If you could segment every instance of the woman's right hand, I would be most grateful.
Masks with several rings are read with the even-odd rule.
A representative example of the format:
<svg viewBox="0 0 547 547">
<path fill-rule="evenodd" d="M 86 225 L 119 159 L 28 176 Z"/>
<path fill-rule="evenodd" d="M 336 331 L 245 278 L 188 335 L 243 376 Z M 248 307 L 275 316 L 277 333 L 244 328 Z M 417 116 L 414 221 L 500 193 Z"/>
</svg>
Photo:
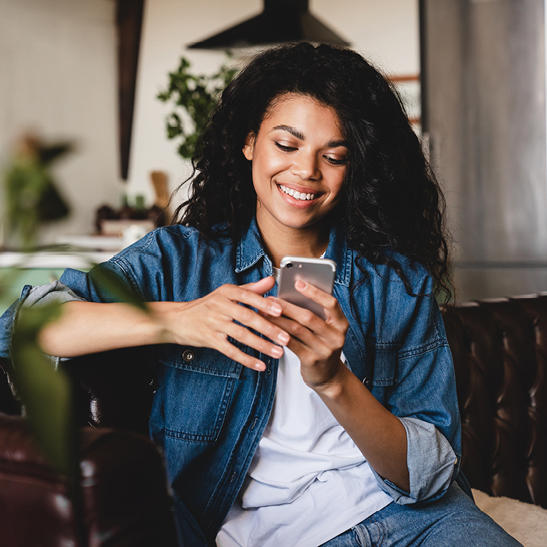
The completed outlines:
<svg viewBox="0 0 547 547">
<path fill-rule="evenodd" d="M 270 316 L 279 317 L 282 311 L 281 305 L 262 296 L 275 285 L 274 277 L 267 277 L 255 283 L 240 286 L 225 284 L 202 298 L 188 302 L 157 302 L 149 304 L 153 315 L 164 330 L 164 342 L 216 349 L 228 357 L 251 369 L 262 371 L 267 367 L 263 362 L 245 353 L 228 341 L 229 337 L 264 354 L 277 358 L 283 356 L 283 350 L 279 345 L 286 345 L 290 338 L 288 333 L 251 308 Z M 261 338 L 253 330 L 269 339 Z"/>
</svg>

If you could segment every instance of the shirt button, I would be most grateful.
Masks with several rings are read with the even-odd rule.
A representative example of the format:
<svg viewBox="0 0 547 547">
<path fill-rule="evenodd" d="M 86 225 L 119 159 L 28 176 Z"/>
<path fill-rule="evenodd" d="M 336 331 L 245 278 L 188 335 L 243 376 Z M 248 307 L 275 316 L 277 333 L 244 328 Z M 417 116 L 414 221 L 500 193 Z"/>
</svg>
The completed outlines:
<svg viewBox="0 0 547 547">
<path fill-rule="evenodd" d="M 367 377 L 366 376 L 363 380 L 363 384 L 370 390 L 371 389 L 372 381 Z"/>
<path fill-rule="evenodd" d="M 182 357 L 185 362 L 189 362 L 193 361 L 195 357 L 195 353 L 191 349 L 187 349 L 182 353 Z"/>
</svg>

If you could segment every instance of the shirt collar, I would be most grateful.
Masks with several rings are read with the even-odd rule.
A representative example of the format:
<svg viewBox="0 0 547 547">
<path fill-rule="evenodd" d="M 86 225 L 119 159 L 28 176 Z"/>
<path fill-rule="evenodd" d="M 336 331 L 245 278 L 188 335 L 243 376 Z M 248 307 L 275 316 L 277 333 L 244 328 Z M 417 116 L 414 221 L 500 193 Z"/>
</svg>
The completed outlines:
<svg viewBox="0 0 547 547">
<path fill-rule="evenodd" d="M 325 258 L 333 260 L 337 266 L 335 283 L 349 287 L 351 275 L 351 271 L 353 256 L 352 250 L 348 247 L 346 239 L 346 232 L 344 226 L 333 224 L 330 231 L 329 238 L 329 243 L 325 254 Z"/>
<path fill-rule="evenodd" d="M 236 273 L 239 273 L 250 268 L 256 264 L 262 257 L 267 256 L 263 248 L 262 241 L 255 218 L 253 217 L 249 227 L 240 239 L 237 245 L 236 260 Z"/>
<path fill-rule="evenodd" d="M 330 230 L 328 247 L 325 253 L 325 257 L 334 261 L 337 265 L 337 270 L 335 282 L 342 285 L 349 286 L 351 274 L 352 253 L 351 249 L 347 246 L 345 230 L 342 226 L 333 225 Z M 237 244 L 235 273 L 240 273 L 252 267 L 256 264 L 264 257 L 270 262 L 264 250 L 256 219 L 254 216 L 248 228 L 244 233 Z"/>
</svg>

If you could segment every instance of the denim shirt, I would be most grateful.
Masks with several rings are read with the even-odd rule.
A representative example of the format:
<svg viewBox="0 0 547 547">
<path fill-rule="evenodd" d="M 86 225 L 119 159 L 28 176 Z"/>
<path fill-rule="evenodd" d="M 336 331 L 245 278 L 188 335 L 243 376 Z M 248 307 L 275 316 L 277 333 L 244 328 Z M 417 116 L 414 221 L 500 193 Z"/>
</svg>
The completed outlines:
<svg viewBox="0 0 547 547">
<path fill-rule="evenodd" d="M 336 261 L 337 271 L 333 292 L 350 324 L 343 350 L 351 370 L 386 408 L 401 420 L 407 433 L 410 491 L 406 492 L 376 474 L 380 486 L 400 505 L 436 499 L 444 494 L 458 473 L 461 449 L 460 425 L 453 365 L 438 305 L 433 295 L 433 282 L 429 273 L 394 252 L 392 257 L 400 262 L 413 290 L 414 296 L 408 294 L 402 281 L 390 267 L 360 261 L 366 275 L 356 266 L 357 252 L 347 246 L 344 230 L 332 227 L 325 257 Z M 259 372 L 246 368 L 213 349 L 166 344 L 155 346 L 153 364 L 158 380 L 150 421 L 150 436 L 163 449 L 168 477 L 175 501 L 179 530 L 189 545 L 213 545 L 217 532 L 239 491 L 271 413 L 275 394 L 278 360 L 238 344 L 242 350 L 253 354 L 267 364 L 267 371 Z M 228 238 L 206 240 L 193 228 L 174 226 L 157 229 L 101 266 L 115 272 L 143 301 L 190 301 L 204 296 L 225 283 L 240 285 L 257 281 L 272 274 L 272 264 L 264 249 L 257 226 L 254 220 L 243 237 L 235 244 Z M 58 293 L 60 300 L 80 299 L 97 302 L 111 302 L 117 300 L 95 282 L 93 269 L 88 275 L 68 268 L 57 283 L 49 287 L 25 288 L 22 297 L 0 320 L 0 355 L 9 357 L 9 343 L 18 307 L 22 305 L 36 305 Z M 269 294 L 277 294 L 275 286 Z"/>
</svg>

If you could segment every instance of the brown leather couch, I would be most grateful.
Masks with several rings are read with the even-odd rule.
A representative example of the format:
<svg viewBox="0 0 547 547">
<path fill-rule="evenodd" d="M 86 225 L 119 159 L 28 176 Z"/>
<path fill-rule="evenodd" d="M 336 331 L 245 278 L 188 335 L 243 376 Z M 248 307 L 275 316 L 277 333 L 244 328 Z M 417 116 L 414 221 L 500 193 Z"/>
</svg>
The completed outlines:
<svg viewBox="0 0 547 547">
<path fill-rule="evenodd" d="M 454 360 L 462 425 L 463 456 L 462 468 L 472 487 L 495 496 L 506 496 L 547 508 L 547 294 L 469 303 L 447 309 L 444 314 L 444 320 Z"/>
<path fill-rule="evenodd" d="M 142 349 L 75 359 L 68 370 L 73 378 L 75 397 L 78 455 L 80 466 L 80 486 L 83 518 L 75 518 L 69 499 L 68 482 L 51 470 L 34 443 L 19 403 L 13 396 L 5 374 L 0 369 L 0 545 L 8 547 L 57 547 L 61 545 L 76 547 L 178 547 L 177 534 L 163 460 L 158 450 L 148 437 L 148 414 L 152 397 L 151 377 L 144 375 L 144 368 L 136 362 L 136 355 L 142 356 Z M 0 360 L 1 367 L 9 371 L 9 362 Z"/>
<path fill-rule="evenodd" d="M 453 352 L 462 421 L 463 456 L 462 468 L 472 487 L 495 496 L 506 496 L 547 508 L 547 298 L 547 294 L 470 303 L 446 308 L 444 318 L 449 342 Z M 74 380 L 76 395 L 76 419 L 81 428 L 81 460 L 94 463 L 89 467 L 96 475 L 82 478 L 86 514 L 85 529 L 92 547 L 121 546 L 174 545 L 174 531 L 160 456 L 154 446 L 146 439 L 148 414 L 154 389 L 154 377 L 143 365 L 146 347 L 80 358 L 72 361 L 68 369 Z M 22 418 L 15 416 L 21 411 L 6 382 L 0 379 L 0 444 L 0 507 L 10 507 L 9 511 L 0 510 L 0 531 L 5 539 L 7 529 L 23 531 L 32 535 L 50 531 L 51 542 L 9 542 L 10 547 L 59 545 L 59 535 L 74 537 L 70 512 L 57 502 L 63 497 L 63 484 L 48 469 L 31 443 Z"/>
<path fill-rule="evenodd" d="M 19 416 L 0 415 L 0 545 L 7 547 L 177 547 L 175 527 L 162 459 L 155 446 L 145 437 L 121 430 L 84 428 L 79 431 L 79 451 L 82 518 L 74 518 L 74 507 L 69 501 L 67 484 L 44 460 L 32 441 L 24 420 Z"/>
</svg>

